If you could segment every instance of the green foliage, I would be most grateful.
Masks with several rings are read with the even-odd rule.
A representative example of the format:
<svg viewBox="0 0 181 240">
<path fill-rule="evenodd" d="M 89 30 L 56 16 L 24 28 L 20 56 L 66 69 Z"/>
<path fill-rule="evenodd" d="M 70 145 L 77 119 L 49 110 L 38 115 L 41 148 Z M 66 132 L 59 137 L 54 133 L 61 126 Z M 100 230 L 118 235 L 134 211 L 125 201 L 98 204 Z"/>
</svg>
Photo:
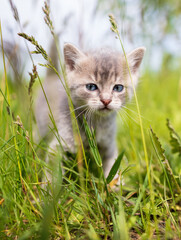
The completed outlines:
<svg viewBox="0 0 181 240">
<path fill-rule="evenodd" d="M 171 124 L 168 118 L 167 120 L 167 126 L 169 130 L 170 134 L 170 143 L 172 147 L 172 152 L 174 153 L 178 153 L 181 157 L 181 139 L 180 137 L 174 129 Z"/>
<path fill-rule="evenodd" d="M 118 157 L 115 161 L 115 162 L 112 167 L 107 178 L 107 182 L 108 184 L 112 181 L 119 169 L 121 162 L 122 159 L 124 155 L 124 150 Z"/>
<path fill-rule="evenodd" d="M 165 116 L 173 120 L 177 128 L 180 122 L 173 118 L 178 115 L 179 104 L 177 96 L 169 95 L 166 106 L 161 104 L 162 98 L 154 92 L 158 88 L 163 90 L 160 94 L 164 95 L 167 87 L 171 94 L 179 82 L 172 83 L 175 76 L 171 73 L 164 78 L 165 83 L 162 88 L 162 81 L 156 79 L 149 73 L 144 76 L 144 80 L 138 92 L 138 98 L 145 99 L 144 103 L 147 107 L 142 109 L 142 114 L 146 119 L 155 114 L 151 124 L 161 138 L 157 138 L 155 131 L 151 133 L 153 144 L 147 134 L 148 151 L 150 163 L 149 168 L 154 200 L 154 208 L 150 204 L 150 194 L 145 166 L 143 158 L 144 154 L 141 142 L 141 136 L 138 130 L 139 126 L 128 116 L 125 123 L 118 130 L 118 146 L 121 152 L 124 146 L 125 153 L 120 154 L 110 173 L 111 180 L 119 168 L 123 174 L 125 185 L 121 186 L 121 191 L 115 192 L 108 187 L 109 195 L 107 193 L 103 176 L 96 177 L 85 169 L 84 174 L 76 173 L 76 179 L 82 177 L 86 187 L 82 189 L 77 181 L 69 175 L 64 175 L 59 194 L 56 198 L 42 188 L 41 177 L 46 167 L 43 156 L 39 158 L 37 153 L 43 150 L 41 145 L 34 145 L 30 125 L 31 119 L 22 121 L 20 117 L 12 119 L 5 107 L 9 106 L 14 116 L 21 115 L 25 120 L 29 108 L 27 100 L 26 111 L 18 104 L 20 100 L 15 88 L 11 88 L 10 96 L 15 98 L 12 106 L 7 105 L 6 94 L 2 95 L 1 110 L 1 115 L 0 144 L 1 153 L 0 158 L 1 163 L 0 172 L 0 233 L 1 239 L 7 239 L 8 235 L 13 240 L 17 235 L 19 239 L 54 239 L 58 238 L 67 239 L 121 239 L 141 237 L 145 239 L 161 238 L 164 236 L 168 238 L 180 237 L 180 227 L 178 221 L 180 210 L 180 188 L 181 184 L 179 180 L 180 168 L 177 168 L 180 159 L 179 151 L 175 152 L 179 145 L 180 134 L 169 125 L 166 129 Z M 87 159 L 91 160 L 91 164 L 101 168 L 98 156 L 98 152 L 93 132 L 84 123 L 87 130 L 87 135 L 92 152 L 92 156 L 87 155 Z M 73 172 L 72 163 L 76 164 L 76 156 L 69 156 L 71 164 L 64 168 Z M 136 118 L 135 112 L 128 111 L 130 116 Z M 150 125 L 149 121 L 143 120 L 144 126 Z M 159 74 L 159 79 L 163 79 L 164 72 Z M 171 106 L 174 101 L 173 111 L 168 111 Z M 167 133 L 171 134 L 171 143 Z M 163 119 L 159 117 L 162 110 Z M 134 106 L 129 106 L 133 111 Z M 153 98 L 148 97 L 152 94 Z M 120 122 L 118 117 L 118 126 Z"/>
<path fill-rule="evenodd" d="M 143 81 L 137 93 L 139 102 L 141 107 L 139 117 L 133 102 L 120 112 L 123 125 L 118 117 L 118 132 L 117 141 L 120 154 L 112 168 L 106 181 L 103 174 L 101 158 L 96 144 L 94 131 L 88 127 L 87 123 L 84 119 L 85 132 L 89 143 L 91 155 L 84 152 L 82 144 L 78 155 L 68 154 L 63 156 L 58 152 L 55 157 L 61 162 L 66 161 L 64 167 L 65 173 L 62 177 L 62 167 L 55 169 L 46 165 L 45 161 L 46 149 L 45 144 L 35 144 L 33 137 L 33 129 L 34 119 L 32 104 L 35 85 L 33 85 L 37 73 L 35 70 L 30 86 L 31 94 L 28 96 L 28 89 L 24 81 L 22 95 L 5 73 L 0 79 L 0 187 L 0 239 L 7 239 L 119 239 L 180 239 L 181 235 L 180 215 L 181 189 L 180 137 L 181 133 L 173 128 L 169 121 L 165 125 L 165 119 L 169 118 L 176 129 L 179 129 L 181 116 L 180 110 L 179 85 L 179 71 L 171 72 L 165 69 L 156 74 L 148 71 L 142 77 Z M 42 181 L 42 175 L 46 174 L 45 169 L 51 170 L 58 180 L 48 185 Z M 148 166 L 145 162 L 145 156 L 139 122 L 141 116 L 148 155 Z M 109 184 L 118 171 L 124 182 L 116 192 L 114 185 Z M 100 170 L 98 177 L 88 169 L 91 164 Z M 35 40 L 31 38 L 36 48 L 49 59 L 45 52 Z M 153 130 L 146 134 L 150 124 Z M 4 60 L 4 71 L 6 74 L 6 65 Z"/>
<path fill-rule="evenodd" d="M 102 167 L 102 160 L 99 152 L 97 146 L 95 137 L 95 133 L 94 133 L 93 129 L 90 129 L 85 119 L 85 118 L 83 119 L 84 123 L 85 131 L 88 141 L 91 151 L 91 152 L 98 167 Z"/>
</svg>

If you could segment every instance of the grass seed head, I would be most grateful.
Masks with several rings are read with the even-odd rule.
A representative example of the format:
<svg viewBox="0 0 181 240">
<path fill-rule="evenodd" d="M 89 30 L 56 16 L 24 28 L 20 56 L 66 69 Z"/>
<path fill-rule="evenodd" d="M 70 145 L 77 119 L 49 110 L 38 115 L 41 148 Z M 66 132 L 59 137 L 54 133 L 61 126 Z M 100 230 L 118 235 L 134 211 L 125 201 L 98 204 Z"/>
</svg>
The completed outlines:
<svg viewBox="0 0 181 240">
<path fill-rule="evenodd" d="M 20 116 L 17 115 L 16 121 L 13 123 L 19 126 L 20 128 L 24 130 L 24 127 L 22 122 Z"/>
<path fill-rule="evenodd" d="M 115 18 L 112 14 L 109 14 L 109 20 L 111 24 L 112 28 L 111 26 L 111 30 L 117 34 L 119 33 L 117 24 Z"/>
<path fill-rule="evenodd" d="M 49 59 L 48 55 L 42 46 L 38 44 L 38 43 L 33 36 L 28 36 L 27 34 L 23 33 L 19 33 L 17 34 L 33 44 L 36 48 L 36 51 L 31 52 L 37 54 L 41 54 L 45 60 L 49 61 Z"/>
<path fill-rule="evenodd" d="M 53 36 L 54 34 L 54 27 L 51 19 L 50 18 L 50 8 L 49 1 L 46 2 L 45 0 L 44 4 L 44 8 L 43 6 L 42 9 L 45 15 L 44 20 L 47 25 L 49 28 Z"/>
<path fill-rule="evenodd" d="M 12 1 L 13 0 L 9 0 L 9 1 L 13 14 L 14 17 L 17 22 L 20 22 L 19 15 L 16 7 Z"/>
<path fill-rule="evenodd" d="M 29 96 L 32 92 L 32 88 L 35 81 L 38 75 L 37 70 L 35 65 L 33 65 L 33 68 L 32 73 L 29 73 L 30 77 L 30 80 L 28 90 L 28 91 Z"/>
</svg>

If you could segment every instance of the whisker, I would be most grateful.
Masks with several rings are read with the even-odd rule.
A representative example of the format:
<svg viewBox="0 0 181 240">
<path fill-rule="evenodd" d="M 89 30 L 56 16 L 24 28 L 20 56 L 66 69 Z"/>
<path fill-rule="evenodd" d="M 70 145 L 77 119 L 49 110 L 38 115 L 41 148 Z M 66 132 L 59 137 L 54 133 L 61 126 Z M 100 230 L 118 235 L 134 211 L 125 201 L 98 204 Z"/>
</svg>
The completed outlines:
<svg viewBox="0 0 181 240">
<path fill-rule="evenodd" d="M 83 109 L 76 117 L 76 119 L 85 111 L 86 111 L 87 108 Z"/>
<path fill-rule="evenodd" d="M 89 109 L 89 105 L 86 109 L 86 110 L 84 114 L 85 120 L 86 118 L 87 112 L 88 112 L 90 108 Z M 81 125 L 80 128 L 81 130 L 84 124 L 83 120 Z"/>
<path fill-rule="evenodd" d="M 126 120 L 121 112 L 117 111 L 118 115 L 120 118 L 122 124 L 124 124 L 129 128 L 128 124 Z"/>
<path fill-rule="evenodd" d="M 85 105 L 79 106 L 79 107 L 75 108 L 71 111 L 69 110 L 62 112 L 64 114 L 64 116 L 67 116 L 80 109 L 85 107 L 88 106 L 88 104 L 85 104 Z M 66 113 L 67 113 L 67 114 Z M 66 115 L 65 115 L 66 114 Z"/>
<path fill-rule="evenodd" d="M 139 116 L 138 112 L 135 111 L 125 106 L 122 106 L 122 107 L 136 115 L 137 115 L 137 118 Z M 141 115 L 140 114 L 141 118 L 145 118 Z"/>
<path fill-rule="evenodd" d="M 140 125 L 140 123 L 134 119 L 131 115 L 122 108 L 122 111 L 126 114 L 128 118 L 132 120 L 138 125 Z"/>
<path fill-rule="evenodd" d="M 84 116 L 87 121 L 87 115 L 90 109 L 91 108 L 88 108 L 84 115 Z"/>
<path fill-rule="evenodd" d="M 84 107 L 89 106 L 88 104 L 84 104 L 86 105 L 82 105 L 76 108 L 74 108 L 74 112 L 75 111 Z"/>
</svg>

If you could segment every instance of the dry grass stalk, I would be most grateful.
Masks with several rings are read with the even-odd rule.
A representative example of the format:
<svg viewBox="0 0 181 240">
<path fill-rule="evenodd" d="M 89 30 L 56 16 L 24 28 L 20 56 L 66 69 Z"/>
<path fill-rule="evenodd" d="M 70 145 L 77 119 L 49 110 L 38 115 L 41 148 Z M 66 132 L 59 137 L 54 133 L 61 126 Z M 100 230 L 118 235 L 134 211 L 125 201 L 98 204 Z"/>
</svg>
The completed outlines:
<svg viewBox="0 0 181 240">
<path fill-rule="evenodd" d="M 32 73 L 29 73 L 30 77 L 30 80 L 28 90 L 28 91 L 29 96 L 32 92 L 32 88 L 35 81 L 38 76 L 37 70 L 35 65 L 33 65 Z"/>
<path fill-rule="evenodd" d="M 13 13 L 13 15 L 16 21 L 20 23 L 19 15 L 17 9 L 12 0 L 9 0 L 10 5 Z"/>
</svg>

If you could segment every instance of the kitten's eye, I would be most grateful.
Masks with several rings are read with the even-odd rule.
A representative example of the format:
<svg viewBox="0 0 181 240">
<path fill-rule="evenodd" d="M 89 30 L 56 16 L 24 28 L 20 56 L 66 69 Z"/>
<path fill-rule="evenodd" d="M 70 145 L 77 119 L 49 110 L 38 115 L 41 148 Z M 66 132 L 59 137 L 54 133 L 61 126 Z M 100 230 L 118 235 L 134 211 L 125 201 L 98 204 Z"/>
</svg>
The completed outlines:
<svg viewBox="0 0 181 240">
<path fill-rule="evenodd" d="M 89 83 L 91 84 L 86 84 L 86 88 L 90 91 L 94 91 L 98 89 L 98 88 L 96 84 L 93 84 Z"/>
<path fill-rule="evenodd" d="M 124 87 L 123 85 L 119 84 L 118 84 L 114 86 L 113 91 L 119 92 L 123 91 Z"/>
</svg>

